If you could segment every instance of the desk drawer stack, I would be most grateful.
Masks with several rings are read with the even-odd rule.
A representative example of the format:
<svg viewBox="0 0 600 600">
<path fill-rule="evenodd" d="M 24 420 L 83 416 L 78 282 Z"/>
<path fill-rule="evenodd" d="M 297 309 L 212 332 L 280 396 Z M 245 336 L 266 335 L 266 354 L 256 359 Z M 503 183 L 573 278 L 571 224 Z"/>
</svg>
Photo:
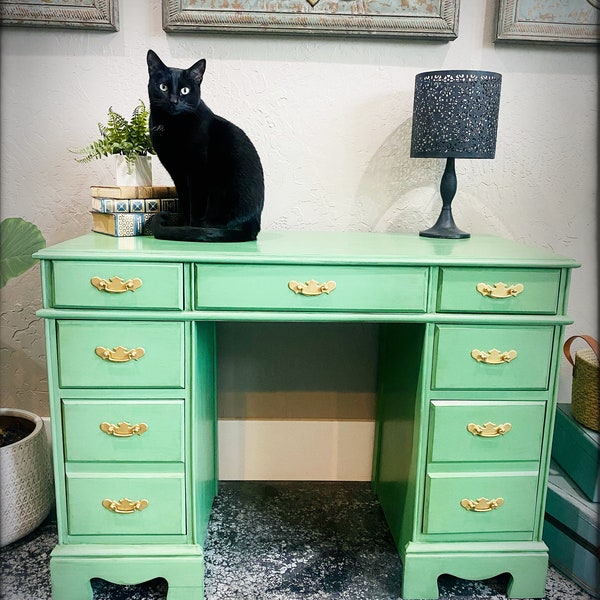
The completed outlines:
<svg viewBox="0 0 600 600">
<path fill-rule="evenodd" d="M 559 268 L 494 268 L 443 266 L 431 270 L 430 308 L 431 320 L 422 331 L 416 328 L 411 335 L 413 352 L 421 352 L 423 364 L 429 366 L 414 383 L 397 380 L 395 391 L 380 390 L 375 485 L 404 563 L 403 598 L 437 598 L 437 577 L 447 572 L 469 579 L 487 578 L 507 571 L 513 576 L 508 590 L 510 597 L 544 597 L 547 551 L 541 539 L 551 436 L 556 400 L 555 392 L 564 306 L 564 291 L 569 272 Z M 381 348 L 382 373 L 390 373 L 405 361 L 411 343 L 400 329 L 391 329 Z M 396 508 L 402 504 L 414 515 L 408 527 L 405 513 L 400 521 Z M 414 412 L 399 409 L 397 404 L 415 396 Z M 402 464 L 398 457 L 411 448 L 413 461 Z M 404 430 L 390 428 L 390 423 L 405 422 Z M 416 425 L 411 433 L 405 428 L 410 421 Z M 415 477 L 416 487 L 406 486 Z"/>
<path fill-rule="evenodd" d="M 514 540 L 533 540 L 538 504 L 541 451 L 556 334 L 555 327 L 547 325 L 437 324 L 435 328 L 431 390 L 427 477 L 423 531 L 427 534 L 450 534 L 485 541 Z M 438 312 L 531 314 L 556 313 L 558 305 L 560 270 L 525 271 L 508 269 L 471 272 L 464 269 L 441 269 L 438 290 Z"/>
<path fill-rule="evenodd" d="M 49 279 L 45 289 L 49 306 L 63 311 L 60 318 L 46 322 L 49 352 L 53 365 L 53 383 L 56 387 L 53 405 L 57 462 L 57 497 L 63 553 L 57 547 L 52 564 L 55 597 L 61 598 L 69 587 L 72 598 L 88 597 L 90 577 L 101 576 L 95 562 L 78 561 L 85 581 L 75 580 L 71 554 L 113 557 L 116 567 L 111 570 L 110 581 L 130 583 L 131 559 L 145 557 L 148 569 L 152 564 L 157 577 L 164 573 L 175 585 L 183 578 L 173 573 L 172 558 L 161 557 L 155 548 L 168 544 L 175 557 L 191 540 L 191 470 L 189 433 L 190 324 L 176 319 L 184 308 L 184 264 L 65 260 L 46 265 Z M 202 590 L 201 553 L 196 552 L 196 574 L 187 588 Z M 156 310 L 171 314 L 173 318 L 156 320 Z"/>
<path fill-rule="evenodd" d="M 65 489 L 67 504 L 67 531 L 69 536 L 91 536 L 88 542 L 130 535 L 143 544 L 154 535 L 184 536 L 186 532 L 185 505 L 184 436 L 185 338 L 184 323 L 142 321 L 124 324 L 122 320 L 60 319 L 54 324 L 58 351 L 58 385 L 61 391 L 61 410 L 64 426 Z M 183 283 L 181 265 L 130 265 L 125 271 L 116 264 L 63 262 L 55 264 L 55 297 L 58 290 L 58 305 L 81 309 L 122 310 L 133 305 L 144 310 L 159 307 L 180 311 Z M 162 398 L 147 399 L 146 389 L 167 390 Z M 161 275 L 168 281 L 167 294 L 158 290 Z M 167 452 L 157 451 L 167 443 Z"/>
<path fill-rule="evenodd" d="M 380 336 L 376 429 L 373 459 L 373 487 L 383 508 L 403 562 L 403 598 L 438 598 L 437 577 L 444 573 L 475 580 L 510 572 L 509 597 L 543 597 L 549 551 L 541 540 L 561 341 L 564 330 L 570 269 L 577 266 L 572 260 L 494 237 L 475 236 L 467 240 L 438 240 L 411 235 L 315 232 L 262 232 L 257 241 L 239 244 L 202 244 L 90 234 L 40 251 L 47 343 L 50 401 L 53 435 L 59 542 L 51 557 L 53 600 L 91 600 L 90 579 L 100 577 L 118 584 L 132 584 L 162 576 L 168 581 L 169 600 L 197 600 L 203 597 L 203 543 L 217 480 L 215 323 L 221 321 L 283 322 L 292 321 L 377 323 Z"/>
</svg>

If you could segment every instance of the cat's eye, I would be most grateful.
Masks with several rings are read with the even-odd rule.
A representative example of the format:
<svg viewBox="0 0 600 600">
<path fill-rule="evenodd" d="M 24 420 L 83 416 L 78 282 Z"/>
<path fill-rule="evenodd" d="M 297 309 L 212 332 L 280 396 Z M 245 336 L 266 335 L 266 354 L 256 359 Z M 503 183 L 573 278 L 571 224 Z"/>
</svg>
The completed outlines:
<svg viewBox="0 0 600 600">
<path fill-rule="evenodd" d="M 162 83 L 160 84 L 159 85 L 159 89 L 164 92 L 166 92 L 168 90 L 168 86 L 166 84 Z"/>
<path fill-rule="evenodd" d="M 188 87 L 184 87 L 180 89 L 181 95 L 185 95 L 189 94 L 190 90 L 190 88 Z"/>
</svg>

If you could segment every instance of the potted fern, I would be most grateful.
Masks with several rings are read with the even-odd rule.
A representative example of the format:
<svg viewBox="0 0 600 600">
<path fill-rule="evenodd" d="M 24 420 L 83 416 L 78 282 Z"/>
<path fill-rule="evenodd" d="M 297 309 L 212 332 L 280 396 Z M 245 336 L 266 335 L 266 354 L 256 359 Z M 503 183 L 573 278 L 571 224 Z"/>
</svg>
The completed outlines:
<svg viewBox="0 0 600 600">
<path fill-rule="evenodd" d="M 147 186 L 152 184 L 151 155 L 155 153 L 151 142 L 148 123 L 149 111 L 141 99 L 138 104 L 134 109 L 129 120 L 118 113 L 111 106 L 108 110 L 108 119 L 106 124 L 98 123 L 100 137 L 84 148 L 72 151 L 83 156 L 74 160 L 85 164 L 93 160 L 115 155 L 116 167 L 117 185 Z"/>
<path fill-rule="evenodd" d="M 31 412 L 15 408 L 0 408 L 0 471 L 2 475 L 2 485 L 0 491 L 0 547 L 19 539 L 30 532 L 44 520 L 50 511 L 54 498 L 50 451 L 41 417 Z M 35 225 L 20 218 L 7 218 L 0 222 L 0 287 L 4 287 L 9 280 L 22 274 L 35 264 L 32 254 L 46 245 L 43 235 Z"/>
</svg>

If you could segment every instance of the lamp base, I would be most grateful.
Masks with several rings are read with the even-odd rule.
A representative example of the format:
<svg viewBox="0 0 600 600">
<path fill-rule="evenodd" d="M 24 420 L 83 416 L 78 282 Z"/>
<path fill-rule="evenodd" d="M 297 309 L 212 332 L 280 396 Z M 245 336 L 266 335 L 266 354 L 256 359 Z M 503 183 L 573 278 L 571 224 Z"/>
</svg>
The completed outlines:
<svg viewBox="0 0 600 600">
<path fill-rule="evenodd" d="M 456 225 L 454 221 L 450 207 L 448 206 L 442 208 L 441 212 L 434 226 L 426 230 L 420 231 L 419 235 L 423 237 L 449 239 L 463 239 L 470 238 L 470 234 L 459 229 Z"/>
</svg>

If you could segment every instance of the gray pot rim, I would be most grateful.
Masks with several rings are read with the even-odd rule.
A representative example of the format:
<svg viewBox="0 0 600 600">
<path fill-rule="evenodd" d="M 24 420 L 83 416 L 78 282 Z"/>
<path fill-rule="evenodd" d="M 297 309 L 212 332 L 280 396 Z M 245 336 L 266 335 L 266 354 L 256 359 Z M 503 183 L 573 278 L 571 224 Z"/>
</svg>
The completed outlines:
<svg viewBox="0 0 600 600">
<path fill-rule="evenodd" d="M 22 409 L 10 408 L 0 408 L 0 416 L 17 417 L 32 421 L 35 425 L 34 430 L 24 438 L 1 448 L 0 447 L 0 452 L 10 449 L 15 449 L 20 445 L 26 443 L 40 432 L 43 428 L 43 421 L 41 417 L 34 413 Z"/>
</svg>

